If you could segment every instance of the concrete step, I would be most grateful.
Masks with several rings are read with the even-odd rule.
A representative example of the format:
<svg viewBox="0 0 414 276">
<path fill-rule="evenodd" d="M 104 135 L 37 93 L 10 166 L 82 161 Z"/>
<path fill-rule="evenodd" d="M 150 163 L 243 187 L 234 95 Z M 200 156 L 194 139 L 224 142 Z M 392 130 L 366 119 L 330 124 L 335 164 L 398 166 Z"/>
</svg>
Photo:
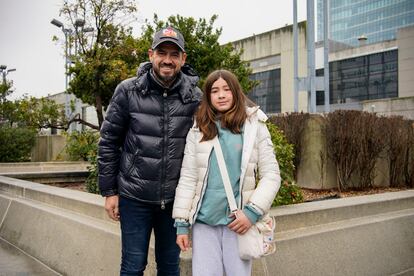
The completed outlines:
<svg viewBox="0 0 414 276">
<path fill-rule="evenodd" d="M 77 171 L 71 170 L 73 171 L 51 171 L 29 172 L 15 172 L 1 173 L 1 175 L 7 177 L 14 178 L 31 181 L 44 184 L 59 183 L 84 183 L 90 173 L 87 171 Z"/>
<path fill-rule="evenodd" d="M 414 190 L 405 190 L 407 191 L 394 192 L 337 199 L 318 201 L 277 207 L 271 210 L 270 214 L 276 218 L 277 227 L 275 232 L 282 232 L 294 229 L 324 224 L 361 217 L 407 209 L 414 208 Z"/>
<path fill-rule="evenodd" d="M 276 234 L 277 253 L 273 256 L 266 258 L 261 261 L 268 270 L 256 275 L 365 275 L 413 275 L 414 271 L 414 208 L 355 218 L 281 232 Z"/>
<path fill-rule="evenodd" d="M 87 171 L 87 167 L 90 166 L 90 162 L 78 161 L 57 161 L 53 162 L 30 162 L 8 163 L 0 163 L 0 175 L 4 173 L 31 172 L 54 171 L 73 171 L 71 170 L 80 171 Z"/>
</svg>

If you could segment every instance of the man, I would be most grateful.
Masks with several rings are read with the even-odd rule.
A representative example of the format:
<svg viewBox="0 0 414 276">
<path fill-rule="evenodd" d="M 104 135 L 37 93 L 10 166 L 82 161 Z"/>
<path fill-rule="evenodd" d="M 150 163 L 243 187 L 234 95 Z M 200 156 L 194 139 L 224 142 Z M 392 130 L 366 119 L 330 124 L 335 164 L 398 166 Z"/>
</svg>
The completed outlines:
<svg viewBox="0 0 414 276">
<path fill-rule="evenodd" d="M 154 230 L 155 240 L 155 253 L 158 275 L 179 275 L 179 249 L 175 242 L 176 234 L 172 217 L 172 209 L 176 186 L 178 182 L 187 132 L 193 124 L 193 116 L 201 99 L 201 91 L 196 85 L 199 78 L 189 65 L 185 64 L 186 58 L 184 39 L 179 31 L 169 26 L 155 33 L 152 46 L 148 51 L 150 62 L 141 64 L 136 77 L 125 80 L 118 85 L 113 96 L 101 129 L 98 158 L 99 184 L 101 194 L 106 197 L 105 209 L 112 220 L 120 220 L 122 239 L 122 252 L 121 275 L 143 275 L 147 261 L 148 248 L 151 231 Z"/>
</svg>

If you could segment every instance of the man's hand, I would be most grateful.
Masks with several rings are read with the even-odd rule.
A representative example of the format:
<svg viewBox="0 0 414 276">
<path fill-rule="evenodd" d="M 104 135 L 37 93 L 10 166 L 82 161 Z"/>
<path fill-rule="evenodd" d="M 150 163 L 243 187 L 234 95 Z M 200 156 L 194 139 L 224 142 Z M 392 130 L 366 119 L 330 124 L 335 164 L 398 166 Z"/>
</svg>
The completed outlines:
<svg viewBox="0 0 414 276">
<path fill-rule="evenodd" d="M 250 221 L 247 217 L 243 212 L 242 210 L 238 210 L 233 216 L 237 217 L 227 226 L 231 229 L 231 230 L 239 234 L 243 234 L 247 232 L 252 225 Z"/>
<path fill-rule="evenodd" d="M 119 195 L 112 195 L 114 196 L 110 196 L 106 197 L 105 204 L 105 209 L 108 214 L 108 216 L 112 219 L 116 221 L 119 221 L 119 216 L 120 218 L 118 205 L 119 201 Z"/>
<path fill-rule="evenodd" d="M 182 251 L 186 251 L 190 248 L 189 235 L 187 234 L 179 234 L 181 235 L 177 235 L 177 237 L 176 242 L 178 246 L 179 246 Z"/>
</svg>

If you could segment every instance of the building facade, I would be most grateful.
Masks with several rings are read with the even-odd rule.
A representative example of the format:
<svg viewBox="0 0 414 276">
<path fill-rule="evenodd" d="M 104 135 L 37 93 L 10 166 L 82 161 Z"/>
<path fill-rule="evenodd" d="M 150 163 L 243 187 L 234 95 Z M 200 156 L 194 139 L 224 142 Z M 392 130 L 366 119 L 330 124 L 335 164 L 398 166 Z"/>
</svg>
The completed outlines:
<svg viewBox="0 0 414 276">
<path fill-rule="evenodd" d="M 410 0 L 329 0 L 328 14 L 329 20 L 329 39 L 347 44 L 353 46 L 359 46 L 362 38 L 364 43 L 371 44 L 396 39 L 398 29 L 409 26 L 414 25 L 414 1 Z M 323 0 L 317 0 L 317 17 L 318 21 L 317 26 L 317 37 L 319 41 L 323 40 Z"/>
<path fill-rule="evenodd" d="M 347 109 L 374 111 L 380 114 L 389 115 L 401 115 L 414 119 L 414 26 L 398 29 L 396 39 L 353 47 L 333 41 L 329 44 L 335 46 L 335 51 L 329 52 L 330 82 L 330 110 Z M 261 83 L 251 91 L 248 91 L 248 96 L 255 102 L 268 114 L 290 112 L 294 111 L 293 50 L 293 30 L 291 25 L 279 29 L 232 42 L 237 51 L 243 49 L 242 59 L 249 62 L 253 71 L 251 77 Z M 301 22 L 298 27 L 299 43 L 298 47 L 299 59 L 298 63 L 299 77 L 303 78 L 307 76 L 306 39 L 306 22 Z M 316 76 L 323 76 L 323 47 L 322 43 L 316 43 Z M 299 111 L 308 112 L 308 91 L 299 91 Z M 317 112 L 324 112 L 324 96 L 323 85 L 317 93 Z"/>
<path fill-rule="evenodd" d="M 293 30 L 292 25 L 236 41 L 232 42 L 237 52 L 243 49 L 241 57 L 244 60 L 249 62 L 252 69 L 251 79 L 259 81 L 259 85 L 251 91 L 248 91 L 248 97 L 258 104 L 264 112 L 270 114 L 293 111 L 294 92 L 293 71 Z M 298 45 L 299 65 L 298 70 L 300 75 L 305 75 L 307 70 L 306 55 L 306 23 L 301 21 L 298 25 Z M 303 110 L 307 110 L 307 98 L 304 92 L 299 94 L 299 109 Z"/>
</svg>

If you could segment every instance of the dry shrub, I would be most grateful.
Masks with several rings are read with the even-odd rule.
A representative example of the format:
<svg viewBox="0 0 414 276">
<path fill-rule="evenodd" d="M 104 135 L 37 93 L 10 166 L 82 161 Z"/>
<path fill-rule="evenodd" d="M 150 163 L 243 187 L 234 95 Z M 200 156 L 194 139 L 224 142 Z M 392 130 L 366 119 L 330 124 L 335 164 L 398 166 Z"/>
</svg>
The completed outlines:
<svg viewBox="0 0 414 276">
<path fill-rule="evenodd" d="M 372 187 L 375 176 L 374 174 L 375 165 L 380 156 L 383 151 L 386 141 L 383 134 L 383 130 L 384 118 L 377 117 L 374 113 L 361 112 L 357 118 L 355 127 L 360 130 L 358 135 L 354 140 L 358 149 L 358 154 L 357 161 L 358 167 L 357 172 L 358 178 L 358 182 L 355 186 L 362 189 Z"/>
<path fill-rule="evenodd" d="M 379 158 L 386 158 L 388 162 L 390 181 L 390 187 L 404 186 L 413 187 L 414 177 L 414 135 L 413 122 L 399 117 L 378 117 L 377 114 L 351 110 L 339 110 L 326 115 L 323 129 L 326 141 L 328 156 L 336 166 L 337 174 L 337 184 L 340 191 L 345 190 L 351 187 L 361 189 L 372 187 L 375 176 L 375 167 Z M 380 156 L 383 152 L 385 156 Z"/>
<path fill-rule="evenodd" d="M 400 116 L 392 116 L 394 117 L 384 118 L 384 134 L 386 141 L 386 145 L 385 149 L 387 157 L 389 171 L 390 187 L 399 187 L 404 186 L 413 187 L 414 177 L 414 140 L 413 121 L 405 120 Z"/>
<path fill-rule="evenodd" d="M 288 142 L 294 146 L 294 157 L 293 162 L 295 168 L 298 168 L 300 163 L 303 150 L 302 144 L 303 136 L 307 121 L 310 117 L 309 113 L 297 112 L 289 113 L 281 114 L 273 116 L 268 119 L 279 128 L 284 134 Z M 294 172 L 294 177 L 296 180 L 297 174 L 297 169 Z"/>
<path fill-rule="evenodd" d="M 358 165 L 358 152 L 359 150 L 357 145 L 358 141 L 357 139 L 360 131 L 357 123 L 360 112 L 351 110 L 339 110 L 328 114 L 325 116 L 325 123 L 322 128 L 326 141 L 328 156 L 335 165 L 337 173 L 337 185 L 339 191 L 346 189 L 351 185 L 351 178 L 353 174 L 357 169 Z"/>
</svg>

